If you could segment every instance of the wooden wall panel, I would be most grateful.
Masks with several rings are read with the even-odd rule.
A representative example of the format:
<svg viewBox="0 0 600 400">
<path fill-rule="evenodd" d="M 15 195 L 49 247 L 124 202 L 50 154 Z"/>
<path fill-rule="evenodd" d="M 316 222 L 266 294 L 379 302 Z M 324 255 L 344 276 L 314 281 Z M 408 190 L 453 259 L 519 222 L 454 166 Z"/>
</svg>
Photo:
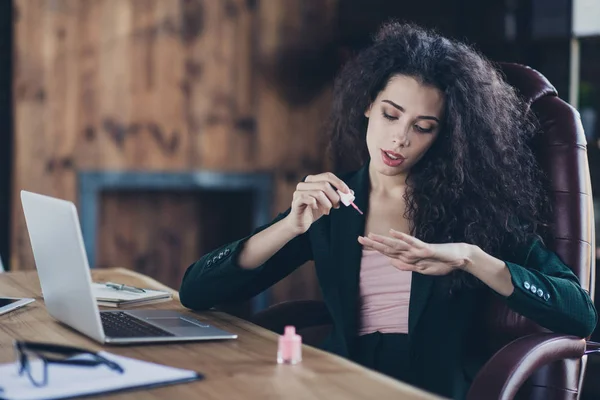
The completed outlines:
<svg viewBox="0 0 600 400">
<path fill-rule="evenodd" d="M 201 110 L 204 118 L 197 122 L 201 134 L 197 136 L 196 146 L 198 158 L 203 166 L 210 169 L 233 170 L 251 170 L 256 169 L 254 162 L 256 156 L 253 145 L 256 128 L 254 109 L 255 92 L 251 89 L 253 84 L 252 47 L 256 27 L 254 23 L 253 10 L 246 8 L 247 1 L 237 0 L 226 2 L 221 2 L 219 7 L 213 7 L 203 20 L 203 33 L 201 37 L 190 44 L 190 58 L 187 62 L 197 70 L 201 71 L 201 78 L 191 82 L 192 107 L 196 110 Z"/>
<path fill-rule="evenodd" d="M 157 171 L 207 170 L 230 171 L 270 171 L 276 179 L 273 215 L 288 208 L 295 185 L 303 175 L 322 171 L 326 161 L 322 126 L 330 104 L 330 84 L 319 72 L 319 59 L 333 39 L 338 0 L 84 0 L 13 0 L 15 9 L 14 84 L 15 129 L 14 155 L 12 246 L 11 268 L 32 269 L 34 265 L 18 195 L 22 188 L 77 201 L 77 170 L 127 171 L 132 170 Z M 96 264 L 134 268 L 174 285 L 185 267 L 207 249 L 202 239 L 202 218 L 197 195 L 165 193 L 156 195 L 111 194 L 102 197 Z M 277 301 L 307 293 L 309 297 L 319 297 L 311 265 L 307 265 L 279 284 L 273 292 Z M 160 259 L 155 262 L 139 263 L 150 254 Z M 165 237 L 180 247 L 167 248 Z M 160 216 L 152 214 L 159 208 Z"/>
<path fill-rule="evenodd" d="M 318 171 L 324 160 L 323 124 L 330 108 L 330 98 L 329 85 L 325 85 L 323 91 L 313 82 L 319 79 L 320 68 L 328 69 L 321 57 L 314 56 L 333 41 L 337 1 L 313 1 L 303 2 L 298 0 L 286 2 L 260 2 L 257 60 L 258 69 L 257 78 L 259 105 L 258 115 L 259 127 L 258 149 L 260 149 L 259 162 L 264 167 L 282 166 L 291 167 L 296 173 L 300 169 L 313 171 Z"/>
</svg>

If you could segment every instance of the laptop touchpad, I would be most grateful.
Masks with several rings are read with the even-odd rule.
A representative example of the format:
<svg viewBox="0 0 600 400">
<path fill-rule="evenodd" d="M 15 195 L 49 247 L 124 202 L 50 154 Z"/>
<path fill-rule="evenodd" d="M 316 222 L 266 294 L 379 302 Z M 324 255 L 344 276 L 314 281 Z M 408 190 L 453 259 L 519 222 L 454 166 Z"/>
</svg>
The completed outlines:
<svg viewBox="0 0 600 400">
<path fill-rule="evenodd" d="M 160 326 L 164 328 L 206 328 L 209 326 L 198 322 L 199 323 L 194 323 L 190 321 L 178 317 L 172 318 L 147 318 L 147 320 Z"/>
</svg>

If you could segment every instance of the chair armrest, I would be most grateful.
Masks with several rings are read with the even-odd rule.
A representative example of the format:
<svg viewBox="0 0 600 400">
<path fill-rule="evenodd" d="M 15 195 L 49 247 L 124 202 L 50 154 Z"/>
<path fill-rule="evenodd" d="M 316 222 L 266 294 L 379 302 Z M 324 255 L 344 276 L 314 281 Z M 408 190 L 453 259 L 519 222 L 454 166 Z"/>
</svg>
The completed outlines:
<svg viewBox="0 0 600 400">
<path fill-rule="evenodd" d="M 276 304 L 254 315 L 251 319 L 252 322 L 262 327 L 278 333 L 283 333 L 285 325 L 294 325 L 297 330 L 324 325 L 333 324 L 328 310 L 324 302 L 312 300 L 303 300 L 301 301 L 289 301 Z"/>
<path fill-rule="evenodd" d="M 486 363 L 476 376 L 467 396 L 467 400 L 482 399 L 492 399 L 506 400 L 513 399 L 522 385 L 538 368 L 559 360 L 571 358 L 579 358 L 583 356 L 586 349 L 586 340 L 581 338 L 553 333 L 539 333 L 518 338 L 502 348 Z"/>
<path fill-rule="evenodd" d="M 600 343 L 592 341 L 587 341 L 586 343 L 586 347 L 585 354 L 587 355 L 596 353 L 600 353 Z"/>
</svg>

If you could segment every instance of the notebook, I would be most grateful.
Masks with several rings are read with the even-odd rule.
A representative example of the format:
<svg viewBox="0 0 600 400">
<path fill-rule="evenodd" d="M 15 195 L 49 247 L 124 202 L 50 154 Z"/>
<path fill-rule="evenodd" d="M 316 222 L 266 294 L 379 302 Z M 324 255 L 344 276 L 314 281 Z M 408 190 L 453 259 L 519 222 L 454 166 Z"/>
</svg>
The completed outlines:
<svg viewBox="0 0 600 400">
<path fill-rule="evenodd" d="M 34 387 L 25 373 L 19 377 L 17 364 L 13 363 L 0 365 L 0 400 L 30 400 L 59 399 L 119 391 L 154 387 L 203 379 L 202 375 L 194 371 L 176 368 L 116 355 L 106 352 L 99 352 L 98 354 L 119 364 L 124 370 L 123 375 L 104 366 L 87 368 L 79 366 L 52 364 L 48 366 L 48 382 L 46 386 Z M 92 357 L 88 355 L 79 358 Z"/>
<path fill-rule="evenodd" d="M 92 283 L 92 289 L 98 305 L 103 306 L 114 307 L 133 306 L 149 304 L 171 300 L 172 296 L 170 292 L 147 289 L 144 289 L 144 292 L 139 293 L 123 290 L 117 290 L 107 286 L 103 283 Z"/>
</svg>

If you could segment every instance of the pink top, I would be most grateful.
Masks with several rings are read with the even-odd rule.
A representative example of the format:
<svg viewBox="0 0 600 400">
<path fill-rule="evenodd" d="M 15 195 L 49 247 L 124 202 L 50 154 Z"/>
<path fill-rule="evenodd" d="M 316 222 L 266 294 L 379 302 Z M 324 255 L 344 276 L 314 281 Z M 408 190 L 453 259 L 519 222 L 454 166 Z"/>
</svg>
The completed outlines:
<svg viewBox="0 0 600 400">
<path fill-rule="evenodd" d="M 376 251 L 363 249 L 360 274 L 360 309 L 359 336 L 375 332 L 388 333 L 408 333 L 408 315 L 412 273 L 408 271 L 402 271 L 392 266 L 388 257 Z"/>
</svg>

